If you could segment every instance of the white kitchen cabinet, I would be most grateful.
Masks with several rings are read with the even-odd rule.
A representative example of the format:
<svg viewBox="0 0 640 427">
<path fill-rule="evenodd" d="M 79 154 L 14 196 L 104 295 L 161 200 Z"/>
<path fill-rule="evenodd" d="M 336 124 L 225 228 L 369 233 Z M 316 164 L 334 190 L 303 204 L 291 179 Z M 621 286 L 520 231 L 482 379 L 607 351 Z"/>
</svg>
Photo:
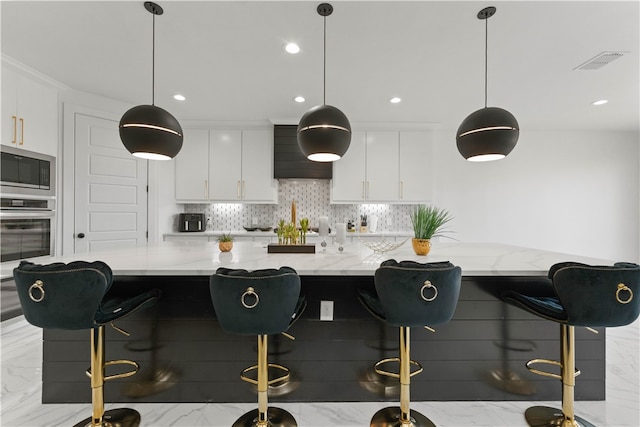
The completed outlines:
<svg viewBox="0 0 640 427">
<path fill-rule="evenodd" d="M 400 201 L 408 203 L 413 202 L 420 203 L 432 200 L 433 188 L 433 132 L 429 131 L 404 131 L 400 132 L 399 157 Z"/>
<path fill-rule="evenodd" d="M 277 203 L 277 183 L 273 176 L 273 131 L 268 129 L 247 130 L 195 129 L 185 129 L 185 140 L 181 151 L 176 158 L 176 201 L 184 203 L 192 202 L 253 203 Z"/>
<path fill-rule="evenodd" d="M 274 178 L 273 167 L 273 130 L 243 130 L 242 135 L 242 197 L 244 201 L 272 203 L 277 203 L 277 182 Z"/>
<path fill-rule="evenodd" d="M 1 144 L 7 145 L 45 154 L 56 156 L 58 144 L 58 93 L 55 87 L 7 67 L 2 66 L 2 119 Z"/>
<path fill-rule="evenodd" d="M 418 131 L 360 131 L 353 132 L 350 147 L 344 157 L 333 164 L 333 179 L 331 185 L 331 203 L 416 203 L 430 200 L 432 192 L 432 138 L 430 132 Z"/>
<path fill-rule="evenodd" d="M 217 201 L 232 201 L 236 202 L 241 200 L 242 192 L 242 130 L 211 130 L 210 134 L 209 169 L 209 173 L 211 180 L 211 184 L 209 190 L 209 199 Z"/>
<path fill-rule="evenodd" d="M 394 202 L 399 200 L 398 149 L 398 132 L 392 131 L 353 132 L 350 146 L 345 156 L 333 164 L 333 178 L 331 188 L 331 203 L 373 202 Z"/>
<path fill-rule="evenodd" d="M 363 202 L 365 198 L 366 166 L 366 133 L 363 131 L 353 131 L 349 148 L 343 157 L 333 163 L 333 176 L 331 184 L 331 203 L 338 202 Z"/>
<path fill-rule="evenodd" d="M 217 245 L 218 238 L 223 232 L 198 232 L 190 233 L 186 232 L 180 233 L 168 233 L 163 235 L 163 240 L 167 242 L 170 241 L 175 241 L 210 242 Z M 269 232 L 255 233 L 247 235 L 242 231 L 235 232 L 231 230 L 231 234 L 235 242 L 252 242 L 262 244 L 277 242 L 277 237 L 275 233 Z"/>
<path fill-rule="evenodd" d="M 367 202 L 391 202 L 399 200 L 399 164 L 398 160 L 399 152 L 399 137 L 397 131 L 366 131 L 366 145 L 367 149 L 366 160 L 366 176 L 365 193 Z"/>
<path fill-rule="evenodd" d="M 255 241 L 255 237 L 253 236 L 234 236 L 234 241 L 239 242 L 253 242 Z"/>
<path fill-rule="evenodd" d="M 211 201 L 224 202 L 277 203 L 277 183 L 273 176 L 273 131 L 269 129 L 255 129 L 251 130 L 212 130 L 210 137 L 210 180 L 209 193 Z"/>
<path fill-rule="evenodd" d="M 175 241 L 182 242 L 187 241 L 196 242 L 200 242 L 215 241 L 217 240 L 210 235 L 206 235 L 202 233 L 183 233 L 180 235 L 164 235 L 162 239 L 166 242 Z"/>
<path fill-rule="evenodd" d="M 175 196 L 177 201 L 207 201 L 209 197 L 209 131 L 200 129 L 185 129 L 182 149 L 175 158 Z"/>
</svg>

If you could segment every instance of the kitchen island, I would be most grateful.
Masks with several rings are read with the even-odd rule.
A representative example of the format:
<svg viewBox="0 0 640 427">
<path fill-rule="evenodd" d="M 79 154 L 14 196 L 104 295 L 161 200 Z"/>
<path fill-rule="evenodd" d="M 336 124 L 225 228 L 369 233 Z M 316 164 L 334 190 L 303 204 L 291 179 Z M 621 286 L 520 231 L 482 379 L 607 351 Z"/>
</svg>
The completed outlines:
<svg viewBox="0 0 640 427">
<path fill-rule="evenodd" d="M 126 318 L 117 325 L 133 334 L 129 339 L 107 327 L 107 357 L 139 360 L 142 369 L 136 376 L 109 384 L 105 389 L 106 401 L 175 402 L 253 402 L 256 398 L 251 386 L 239 380 L 239 371 L 255 363 L 255 337 L 241 337 L 223 333 L 216 321 L 208 290 L 208 278 L 219 267 L 258 269 L 287 265 L 296 269 L 302 279 L 302 290 L 310 305 L 289 332 L 297 338 L 293 342 L 282 336 L 269 337 L 270 362 L 284 364 L 293 371 L 290 383 L 272 388 L 271 393 L 281 401 L 372 401 L 397 399 L 398 385 L 371 372 L 376 360 L 397 355 L 397 329 L 387 327 L 367 313 L 357 301 L 357 288 L 373 290 L 373 275 L 380 262 L 390 258 L 426 262 L 449 260 L 463 269 L 463 285 L 453 321 L 437 327 L 435 333 L 415 327 L 412 336 L 412 356 L 423 364 L 425 371 L 412 379 L 412 400 L 560 400 L 558 381 L 529 374 L 523 363 L 533 357 L 556 359 L 559 354 L 558 325 L 537 318 L 502 302 L 498 297 L 505 288 L 529 289 L 544 295 L 551 292 L 547 271 L 556 262 L 575 261 L 593 264 L 612 264 L 608 261 L 533 249 L 496 244 L 436 243 L 427 258 L 414 255 L 409 242 L 388 254 L 376 254 L 361 243 L 347 244 L 341 254 L 334 244 L 314 254 L 269 254 L 261 242 L 235 242 L 232 252 L 222 254 L 214 243 L 168 242 L 158 245 L 82 255 L 34 259 L 42 262 L 102 259 L 112 267 L 114 275 L 113 295 L 129 295 L 154 287 L 162 288 L 163 297 L 156 306 Z M 84 371 L 88 365 L 88 332 L 44 330 L 43 403 L 90 402 L 90 393 Z M 601 327 L 598 335 L 580 327 L 576 331 L 578 365 L 582 372 L 576 387 L 577 400 L 604 400 L 605 378 L 605 334 Z M 332 320 L 320 320 L 320 301 L 334 301 Z"/>
</svg>

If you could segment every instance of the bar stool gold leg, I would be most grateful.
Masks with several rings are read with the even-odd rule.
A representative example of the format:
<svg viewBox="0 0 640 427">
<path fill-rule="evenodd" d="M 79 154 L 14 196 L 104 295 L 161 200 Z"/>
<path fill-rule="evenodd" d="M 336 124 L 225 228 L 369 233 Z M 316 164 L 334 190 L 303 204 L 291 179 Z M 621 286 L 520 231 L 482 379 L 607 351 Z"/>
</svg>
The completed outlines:
<svg viewBox="0 0 640 427">
<path fill-rule="evenodd" d="M 231 426 L 233 427 L 298 427 L 295 418 L 287 411 L 280 408 L 268 407 L 268 384 L 267 335 L 259 335 L 257 347 L 258 349 L 258 380 L 257 388 L 258 398 L 258 408 L 243 415 Z"/>
<path fill-rule="evenodd" d="M 575 326 L 561 325 L 561 374 L 563 387 L 562 390 L 562 410 L 554 408 L 542 406 L 537 406 L 529 408 L 525 411 L 525 417 L 529 425 L 533 427 L 549 427 L 553 426 L 562 427 L 595 427 L 594 425 L 585 420 L 580 417 L 575 416 L 574 411 L 575 366 Z"/>
<path fill-rule="evenodd" d="M 410 327 L 400 327 L 400 348 L 399 352 L 400 366 L 400 407 L 390 407 L 384 408 L 375 413 L 370 424 L 371 427 L 435 427 L 435 424 L 424 415 L 416 411 L 410 409 L 410 365 L 411 361 L 410 356 Z"/>
<path fill-rule="evenodd" d="M 105 374 L 104 370 L 105 362 L 105 346 L 104 325 L 91 330 L 91 378 L 92 400 L 92 416 L 76 424 L 74 427 L 138 427 L 141 420 L 140 414 L 135 410 L 127 408 L 121 408 L 108 411 L 104 411 L 104 388 Z"/>
</svg>

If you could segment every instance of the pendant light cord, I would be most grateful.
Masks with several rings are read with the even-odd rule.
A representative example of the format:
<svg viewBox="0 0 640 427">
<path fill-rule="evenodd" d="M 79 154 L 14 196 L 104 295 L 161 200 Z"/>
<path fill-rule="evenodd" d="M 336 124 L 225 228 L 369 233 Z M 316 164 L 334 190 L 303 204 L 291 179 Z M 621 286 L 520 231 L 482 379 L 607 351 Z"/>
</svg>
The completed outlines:
<svg viewBox="0 0 640 427">
<path fill-rule="evenodd" d="M 152 13 L 153 17 L 152 32 L 152 105 L 155 105 L 155 13 Z"/>
<path fill-rule="evenodd" d="M 323 34 L 324 32 L 323 39 L 323 105 L 326 105 L 326 16 L 324 16 L 323 19 Z"/>
<path fill-rule="evenodd" d="M 488 71 L 488 22 L 488 18 L 485 18 L 485 108 L 487 108 L 487 94 L 488 92 L 487 87 L 488 83 L 487 85 L 488 77 L 487 79 Z"/>
</svg>

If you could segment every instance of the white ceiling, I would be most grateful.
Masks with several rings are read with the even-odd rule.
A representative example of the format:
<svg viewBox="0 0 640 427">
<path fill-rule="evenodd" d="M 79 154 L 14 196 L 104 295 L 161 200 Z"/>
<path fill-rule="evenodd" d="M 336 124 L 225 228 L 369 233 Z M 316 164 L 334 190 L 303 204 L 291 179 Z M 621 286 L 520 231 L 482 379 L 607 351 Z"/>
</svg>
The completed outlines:
<svg viewBox="0 0 640 427">
<path fill-rule="evenodd" d="M 528 129 L 639 129 L 639 78 L 640 1 L 512 1 L 502 2 L 454 1 L 333 1 L 334 13 L 327 18 L 326 102 L 341 109 L 353 123 L 432 123 L 454 130 L 467 115 L 484 106 L 484 68 L 485 22 L 476 18 L 477 11 L 489 5 L 497 6 L 497 13 L 488 22 L 488 105 L 509 109 L 519 121 L 523 133 Z M 323 101 L 323 19 L 315 10 L 320 1 L 158 1 L 165 13 L 156 18 L 156 104 L 168 110 L 180 120 L 235 121 L 271 121 L 296 123 L 305 111 Z M 152 15 L 143 8 L 143 1 L 1 1 L 2 53 L 72 88 L 114 98 L 132 105 L 151 103 L 151 68 Z M 574 71 L 578 66 L 604 51 L 626 52 L 624 56 L 596 71 Z M 298 55 L 285 54 L 283 46 L 286 41 L 296 41 L 302 49 Z M 188 99 L 181 103 L 170 98 L 175 93 L 183 93 Z M 297 104 L 291 100 L 298 94 L 307 97 L 307 103 Z M 596 108 L 590 102 L 604 98 L 610 103 Z M 395 105 L 388 102 L 395 95 L 404 101 Z"/>
</svg>

